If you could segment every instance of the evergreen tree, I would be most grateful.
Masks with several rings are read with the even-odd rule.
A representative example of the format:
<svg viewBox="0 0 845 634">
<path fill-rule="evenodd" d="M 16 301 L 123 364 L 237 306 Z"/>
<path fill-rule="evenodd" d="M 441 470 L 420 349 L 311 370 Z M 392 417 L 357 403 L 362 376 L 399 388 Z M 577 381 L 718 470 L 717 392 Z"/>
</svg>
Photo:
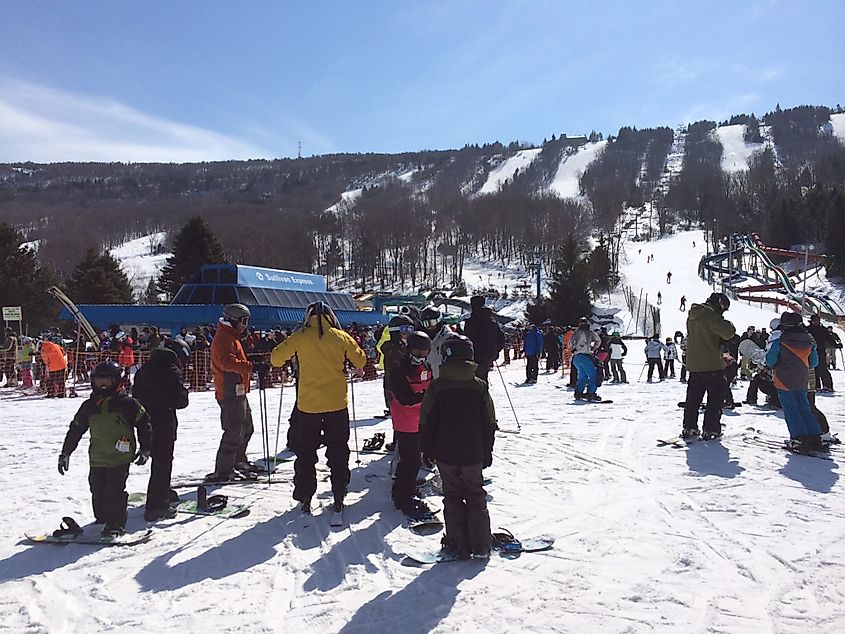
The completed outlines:
<svg viewBox="0 0 845 634">
<path fill-rule="evenodd" d="M 528 307 L 526 313 L 529 319 L 538 324 L 548 317 L 557 324 L 576 324 L 579 317 L 587 315 L 591 312 L 590 283 L 590 260 L 581 258 L 580 251 L 574 235 L 570 233 L 561 247 L 554 265 L 553 280 L 550 285 L 550 297 Z"/>
<path fill-rule="evenodd" d="M 24 324 L 31 330 L 37 329 L 55 322 L 60 307 L 46 291 L 54 282 L 51 275 L 38 265 L 37 257 L 34 250 L 22 245 L 22 237 L 13 227 L 5 223 L 0 223 L 0 299 L 2 306 L 21 306 Z M 17 324 L 10 324 L 16 329 Z"/>
<path fill-rule="evenodd" d="M 158 282 L 155 277 L 152 276 L 145 291 L 139 299 L 141 303 L 151 305 L 160 304 L 161 302 L 159 296 Z"/>
<path fill-rule="evenodd" d="M 827 218 L 826 250 L 831 259 L 828 272 L 838 275 L 845 275 L 845 194 L 838 190 L 833 190 L 829 200 Z"/>
<path fill-rule="evenodd" d="M 177 293 L 182 284 L 204 264 L 224 263 L 225 259 L 222 248 L 214 235 L 201 217 L 197 216 L 190 219 L 177 235 L 174 240 L 172 253 L 162 271 L 159 280 L 159 290 L 171 298 Z"/>
<path fill-rule="evenodd" d="M 90 304 L 125 304 L 133 302 L 132 290 L 126 275 L 120 267 L 119 262 L 108 253 L 97 254 L 93 249 L 89 249 L 82 260 L 77 264 L 70 277 L 63 285 L 66 293 L 75 303 Z"/>
<path fill-rule="evenodd" d="M 588 263 L 590 279 L 590 285 L 593 290 L 598 293 L 605 292 L 611 288 L 611 263 L 608 251 L 603 241 L 593 250 L 588 259 Z"/>
</svg>

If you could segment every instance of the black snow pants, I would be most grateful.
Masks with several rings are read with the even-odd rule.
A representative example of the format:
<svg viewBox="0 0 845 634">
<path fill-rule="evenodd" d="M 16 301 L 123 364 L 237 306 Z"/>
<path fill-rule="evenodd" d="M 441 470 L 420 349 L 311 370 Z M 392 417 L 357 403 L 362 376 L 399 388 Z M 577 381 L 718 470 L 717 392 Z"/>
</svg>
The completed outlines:
<svg viewBox="0 0 845 634">
<path fill-rule="evenodd" d="M 453 546 L 461 552 L 482 555 L 488 554 L 491 548 L 490 520 L 486 502 L 486 492 L 483 486 L 482 465 L 449 465 L 438 461 L 438 470 L 441 476 L 443 486 L 445 530 L 446 536 Z"/>
<path fill-rule="evenodd" d="M 708 372 L 696 372 L 690 371 L 687 386 L 683 422 L 683 429 L 698 429 L 698 411 L 706 392 L 707 398 L 707 404 L 704 416 L 704 433 L 721 434 L 721 415 L 727 387 L 723 370 Z"/>
<path fill-rule="evenodd" d="M 530 355 L 526 357 L 526 382 L 536 382 L 538 377 L 539 363 L 539 357 L 536 355 Z"/>
<path fill-rule="evenodd" d="M 92 496 L 92 505 L 95 518 L 95 523 L 104 524 L 126 528 L 128 495 L 126 491 L 126 482 L 129 471 L 129 463 L 113 467 L 89 467 L 89 486 Z"/>
<path fill-rule="evenodd" d="M 395 470 L 395 478 L 392 490 L 392 497 L 396 508 L 408 512 L 409 508 L 416 489 L 416 482 L 421 463 L 419 434 L 414 432 L 404 432 L 394 431 L 395 438 L 398 445 L 398 465 Z"/>
<path fill-rule="evenodd" d="M 349 416 L 347 408 L 338 411 L 323 413 L 307 413 L 300 410 L 292 421 L 288 436 L 289 447 L 296 455 L 294 466 L 294 485 L 293 498 L 300 502 L 310 502 L 317 489 L 316 468 L 317 458 L 317 449 L 324 443 L 326 447 L 326 459 L 331 472 L 331 488 L 336 502 L 342 502 L 345 496 L 350 477 L 348 463 L 350 452 L 348 447 L 349 433 Z"/>
<path fill-rule="evenodd" d="M 176 437 L 176 427 L 170 420 L 163 421 L 153 421 L 153 435 L 151 451 L 151 459 L 150 476 L 147 489 L 146 508 L 149 512 L 165 509 L 169 506 L 170 499 L 173 456 Z"/>
</svg>

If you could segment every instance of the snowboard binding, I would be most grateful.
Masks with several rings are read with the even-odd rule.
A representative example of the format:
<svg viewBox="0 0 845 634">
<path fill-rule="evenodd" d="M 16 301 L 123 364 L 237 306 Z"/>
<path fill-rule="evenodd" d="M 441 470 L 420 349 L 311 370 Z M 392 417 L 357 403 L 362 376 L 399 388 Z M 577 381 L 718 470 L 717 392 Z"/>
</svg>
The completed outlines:
<svg viewBox="0 0 845 634">
<path fill-rule="evenodd" d="M 385 433 L 379 432 L 375 433 L 373 437 L 364 441 L 362 448 L 365 451 L 377 451 L 381 449 L 384 445 L 385 441 Z"/>
<path fill-rule="evenodd" d="M 512 553 L 510 554 L 522 552 L 522 545 L 520 541 L 516 539 L 510 531 L 500 528 L 498 532 L 492 533 L 492 548 L 505 554 Z"/>
<path fill-rule="evenodd" d="M 219 494 L 208 496 L 206 488 L 203 486 L 199 486 L 197 490 L 197 509 L 206 512 L 214 513 L 220 511 L 226 507 L 228 502 L 227 496 Z"/>
<path fill-rule="evenodd" d="M 83 533 L 83 529 L 78 524 L 75 520 L 69 517 L 63 517 L 59 528 L 53 532 L 53 537 L 63 539 L 71 540 L 77 538 Z"/>
</svg>

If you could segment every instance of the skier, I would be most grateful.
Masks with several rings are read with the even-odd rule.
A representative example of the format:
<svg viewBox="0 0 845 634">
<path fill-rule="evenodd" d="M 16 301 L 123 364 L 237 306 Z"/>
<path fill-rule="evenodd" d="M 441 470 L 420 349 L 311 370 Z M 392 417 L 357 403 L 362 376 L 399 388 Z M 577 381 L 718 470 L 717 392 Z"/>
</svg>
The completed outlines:
<svg viewBox="0 0 845 634">
<path fill-rule="evenodd" d="M 432 379 L 431 369 L 426 360 L 431 350 L 432 343 L 428 335 L 422 331 L 416 331 L 409 337 L 400 365 L 392 372 L 390 385 L 393 398 L 391 405 L 391 417 L 399 454 L 392 491 L 392 497 L 395 507 L 401 511 L 411 520 L 421 520 L 431 517 L 432 513 L 422 500 L 414 496 L 417 477 L 421 464 L 419 429 L 420 407 L 426 390 Z"/>
<path fill-rule="evenodd" d="M 671 337 L 667 337 L 665 343 L 664 349 L 665 358 L 664 356 L 665 363 L 663 375 L 671 379 L 676 378 L 674 363 L 678 358 L 678 353 L 676 345 Z"/>
<path fill-rule="evenodd" d="M 807 394 L 809 379 L 809 369 L 815 367 L 820 363 L 816 343 L 803 325 L 799 314 L 787 311 L 783 313 L 780 320 L 781 328 L 781 336 L 773 341 L 766 355 L 766 366 L 773 369 L 774 380 L 790 435 L 789 447 L 792 451 L 803 453 L 822 450 L 821 430 L 816 418 L 812 413 Z"/>
<path fill-rule="evenodd" d="M 420 411 L 420 437 L 425 462 L 436 461 L 443 483 L 445 535 L 441 542 L 444 550 L 461 558 L 475 557 L 484 558 L 489 556 L 491 548 L 490 521 L 483 482 L 482 469 L 491 466 L 495 431 L 495 412 L 485 382 L 476 376 L 472 343 L 467 337 L 457 336 L 447 340 L 441 347 L 443 362 L 439 378 L 431 382 L 423 400 Z"/>
<path fill-rule="evenodd" d="M 117 391 L 123 375 L 120 367 L 112 361 L 106 361 L 97 365 L 91 377 L 92 394 L 80 407 L 69 427 L 58 460 L 58 471 L 63 476 L 69 468 L 69 459 L 85 432 L 90 429 L 89 456 L 89 480 L 95 523 L 103 524 L 101 535 L 108 538 L 117 537 L 125 533 L 128 496 L 125 489 L 130 462 L 142 467 L 150 457 L 151 431 L 149 417 L 141 404 L 137 400 Z M 139 438 L 136 444 L 135 429 Z"/>
<path fill-rule="evenodd" d="M 6 327 L 4 331 L 4 337 L 0 351 L 0 380 L 5 374 L 6 382 L 2 387 L 16 387 L 18 383 L 16 370 L 16 366 L 18 351 L 18 340 L 15 333 L 11 327 Z"/>
<path fill-rule="evenodd" d="M 682 295 L 680 299 L 680 303 L 679 310 L 682 311 L 682 312 L 686 310 L 686 301 L 687 303 L 686 297 Z"/>
<path fill-rule="evenodd" d="M 677 331 L 674 335 L 673 340 L 681 351 L 680 358 L 681 363 L 680 376 L 680 382 L 685 385 L 686 381 L 687 371 L 686 363 L 687 341 L 685 336 L 682 331 Z"/>
<path fill-rule="evenodd" d="M 689 372 L 683 419 L 682 437 L 690 438 L 699 436 L 698 421 L 698 411 L 706 392 L 707 404 L 704 416 L 704 429 L 701 437 L 706 440 L 721 437 L 721 408 L 727 388 L 725 381 L 724 366 L 721 349 L 721 341 L 730 339 L 735 333 L 735 326 L 723 317 L 723 313 L 729 309 L 730 301 L 724 293 L 712 293 L 704 303 L 691 305 L 687 321 L 687 354 L 685 364 Z"/>
<path fill-rule="evenodd" d="M 174 448 L 178 423 L 176 410 L 188 407 L 188 391 L 183 385 L 181 372 L 177 365 L 177 356 L 172 350 L 165 348 L 155 348 L 150 354 L 149 361 L 136 372 L 132 394 L 143 406 L 149 415 L 152 432 L 151 457 L 151 471 L 147 489 L 146 506 L 144 516 L 147 521 L 157 521 L 174 517 L 176 512 L 168 506 L 175 495 L 170 486 Z"/>
<path fill-rule="evenodd" d="M 596 392 L 597 369 L 591 357 L 601 343 L 600 337 L 590 329 L 589 322 L 586 317 L 580 317 L 578 328 L 570 340 L 569 346 L 573 353 L 572 365 L 577 372 L 577 383 L 574 396 L 576 400 L 602 401 Z M 588 390 L 585 395 L 584 389 Z"/>
<path fill-rule="evenodd" d="M 666 346 L 660 340 L 659 335 L 655 335 L 646 340 L 644 351 L 646 357 L 646 361 L 648 365 L 647 382 L 652 383 L 654 370 L 656 367 L 658 371 L 659 382 L 665 380 L 662 353 L 666 353 Z"/>
<path fill-rule="evenodd" d="M 249 391 L 253 365 L 247 358 L 240 340 L 241 334 L 246 330 L 250 316 L 250 310 L 243 304 L 230 304 L 225 307 L 223 316 L 219 318 L 217 330 L 211 345 L 211 361 L 216 399 L 221 410 L 221 424 L 223 431 L 215 462 L 213 480 L 226 481 L 243 474 L 236 473 L 236 464 L 248 465 L 246 450 L 254 429 L 251 410 L 246 396 Z"/>
<path fill-rule="evenodd" d="M 289 447 L 296 453 L 293 498 L 302 504 L 302 511 L 310 514 L 312 498 L 317 488 L 316 469 L 317 449 L 325 443 L 334 503 L 333 510 L 341 513 L 350 477 L 348 462 L 349 419 L 345 367 L 347 362 L 356 367 L 355 376 L 362 376 L 367 357 L 350 335 L 343 330 L 332 309 L 320 300 L 307 306 L 302 329 L 295 332 L 272 351 L 271 362 L 274 367 L 281 367 L 295 355 L 299 362 L 299 378 L 297 394 L 297 415 L 292 421 L 288 436 Z"/>
<path fill-rule="evenodd" d="M 667 284 L 671 284 L 671 280 L 672 274 L 670 270 L 668 273 L 667 271 Z"/>
<path fill-rule="evenodd" d="M 483 296 L 476 295 L 471 298 L 472 315 L 466 321 L 464 325 L 464 333 L 472 342 L 477 366 L 476 375 L 487 383 L 490 368 L 498 357 L 504 345 L 504 334 L 493 318 L 492 310 L 485 306 L 485 300 Z"/>
<path fill-rule="evenodd" d="M 658 306 L 662 304 L 662 296 L 660 291 L 658 291 L 657 296 L 657 304 Z"/>
<path fill-rule="evenodd" d="M 546 372 L 556 372 L 560 366 L 560 342 L 558 338 L 553 325 L 549 322 L 544 324 L 543 337 L 543 349 L 546 355 Z"/>
<path fill-rule="evenodd" d="M 63 345 L 63 341 L 60 335 L 50 335 L 48 339 L 42 341 L 40 348 L 41 358 L 46 367 L 47 374 L 44 381 L 46 392 L 46 398 L 65 398 L 65 389 L 67 362 Z"/>
<path fill-rule="evenodd" d="M 430 306 L 423 309 L 421 313 L 421 322 L 423 330 L 431 340 L 430 350 L 426 360 L 431 370 L 432 378 L 438 378 L 441 361 L 439 352 L 439 348 L 446 339 L 455 335 L 449 326 L 444 323 L 442 314 L 435 306 Z"/>
<path fill-rule="evenodd" d="M 526 384 L 536 384 L 538 375 L 539 365 L 539 356 L 543 347 L 543 337 L 541 333 L 533 323 L 529 325 L 524 334 L 523 341 L 523 349 L 526 360 Z"/>
<path fill-rule="evenodd" d="M 614 331 L 609 342 L 610 354 L 610 367 L 613 377 L 612 383 L 627 383 L 627 377 L 623 365 L 623 359 L 627 353 L 627 348 L 622 340 L 618 331 Z"/>
<path fill-rule="evenodd" d="M 828 369 L 827 356 L 827 348 L 829 344 L 830 338 L 828 330 L 821 324 L 819 315 L 815 314 L 810 317 L 810 324 L 807 330 L 814 340 L 817 348 L 817 352 L 819 359 L 818 365 L 816 368 L 816 374 L 818 381 L 821 386 L 818 391 L 823 393 L 827 392 L 829 393 L 834 391 L 833 383 L 831 375 Z M 782 331 L 784 323 L 781 319 Z"/>
<path fill-rule="evenodd" d="M 828 344 L 827 351 L 828 369 L 837 370 L 837 359 L 836 355 L 837 351 L 842 349 L 843 345 L 839 336 L 834 331 L 832 326 L 828 326 Z"/>
</svg>

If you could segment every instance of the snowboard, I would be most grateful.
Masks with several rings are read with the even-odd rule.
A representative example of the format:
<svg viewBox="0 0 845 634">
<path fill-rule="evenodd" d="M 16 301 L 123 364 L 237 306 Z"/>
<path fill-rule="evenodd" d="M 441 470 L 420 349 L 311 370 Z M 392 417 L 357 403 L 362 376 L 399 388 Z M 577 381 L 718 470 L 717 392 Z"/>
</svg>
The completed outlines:
<svg viewBox="0 0 845 634">
<path fill-rule="evenodd" d="M 678 448 L 684 448 L 692 442 L 698 441 L 698 437 L 691 437 L 686 439 L 679 436 L 675 436 L 669 438 L 657 440 L 657 446 L 662 447 L 666 446 L 670 446 Z"/>
<path fill-rule="evenodd" d="M 788 447 L 784 441 L 776 440 L 772 440 L 758 436 L 743 436 L 743 442 L 750 444 L 754 444 L 762 446 L 773 451 L 783 451 L 795 455 L 810 457 L 830 461 L 835 459 L 824 452 L 801 452 L 795 451 Z"/>
<path fill-rule="evenodd" d="M 743 403 L 735 400 L 733 407 L 723 405 L 722 409 L 731 409 L 738 408 L 742 407 Z M 685 408 L 686 404 L 685 401 L 681 401 L 676 405 L 681 409 Z M 701 403 L 700 408 L 702 410 L 706 408 L 706 403 Z"/>
<path fill-rule="evenodd" d="M 581 405 L 579 404 L 588 405 L 596 405 L 611 404 L 615 401 L 608 399 L 604 399 L 597 401 L 590 400 L 584 399 L 574 399 L 572 404 Z"/>
<path fill-rule="evenodd" d="M 213 510 L 203 510 L 198 508 L 196 500 L 184 500 L 175 504 L 171 504 L 171 508 L 180 513 L 228 518 L 239 518 L 247 516 L 250 512 L 250 508 L 245 505 L 232 505 L 228 504 L 221 509 Z M 143 504 L 146 500 L 146 493 L 133 493 L 129 495 L 128 500 L 130 504 Z"/>
<path fill-rule="evenodd" d="M 434 529 L 440 530 L 443 526 L 443 521 L 438 516 L 436 511 L 424 519 L 412 519 L 406 515 L 404 517 L 404 523 L 407 528 L 412 531 L 416 531 L 427 532 Z"/>
<path fill-rule="evenodd" d="M 514 542 L 512 546 L 504 548 L 494 548 L 493 552 L 497 552 L 504 558 L 513 558 L 523 553 L 539 552 L 551 549 L 554 543 L 554 539 L 548 538 L 533 538 L 517 542 Z M 440 550 L 433 550 L 429 551 L 420 550 L 407 552 L 403 556 L 412 561 L 424 565 L 455 561 L 471 561 L 485 558 L 461 558 L 451 552 Z"/>
<path fill-rule="evenodd" d="M 176 489 L 191 488 L 195 489 L 199 486 L 214 487 L 236 485 L 256 484 L 263 485 L 268 485 L 268 480 L 266 472 L 263 474 L 254 474 L 259 477 L 219 481 L 210 481 L 206 479 L 193 480 L 175 483 L 170 484 L 172 489 Z M 269 479 L 270 484 L 276 484 L 284 482 L 284 480 L 278 479 Z"/>
<path fill-rule="evenodd" d="M 98 533 L 95 535 L 83 533 L 77 536 L 55 537 L 51 534 L 35 534 L 25 533 L 25 537 L 29 540 L 35 543 L 64 544 L 74 543 L 79 544 L 106 546 L 132 546 L 146 542 L 150 540 L 153 534 L 152 528 L 138 533 L 127 533 L 121 536 L 112 538 L 101 538 Z"/>
</svg>

